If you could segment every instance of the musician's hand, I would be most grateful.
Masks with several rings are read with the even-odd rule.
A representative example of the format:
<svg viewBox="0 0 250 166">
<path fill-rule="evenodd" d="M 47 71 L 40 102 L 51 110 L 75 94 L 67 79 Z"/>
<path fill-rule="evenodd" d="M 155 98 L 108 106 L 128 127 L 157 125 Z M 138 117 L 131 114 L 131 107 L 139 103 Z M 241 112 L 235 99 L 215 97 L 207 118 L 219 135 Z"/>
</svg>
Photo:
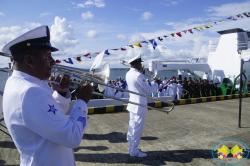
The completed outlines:
<svg viewBox="0 0 250 166">
<path fill-rule="evenodd" d="M 93 91 L 93 87 L 88 83 L 82 83 L 76 90 L 75 95 L 77 99 L 81 99 L 85 101 L 86 103 L 91 99 Z"/>
<path fill-rule="evenodd" d="M 70 76 L 65 74 L 63 75 L 59 75 L 55 78 L 51 78 L 50 85 L 52 88 L 54 90 L 61 94 L 61 95 L 65 97 L 66 96 L 68 91 L 69 91 L 70 80 Z"/>
</svg>

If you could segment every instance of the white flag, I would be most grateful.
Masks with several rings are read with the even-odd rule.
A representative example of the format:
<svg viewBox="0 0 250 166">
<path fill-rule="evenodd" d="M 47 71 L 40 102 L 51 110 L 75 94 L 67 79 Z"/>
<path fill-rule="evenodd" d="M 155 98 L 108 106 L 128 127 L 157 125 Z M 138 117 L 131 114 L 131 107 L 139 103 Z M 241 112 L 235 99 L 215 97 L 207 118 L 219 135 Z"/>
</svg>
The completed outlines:
<svg viewBox="0 0 250 166">
<path fill-rule="evenodd" d="M 103 51 L 99 53 L 96 57 L 91 67 L 90 66 L 90 71 L 92 71 L 98 68 L 98 66 L 99 68 L 102 62 L 102 60 L 104 56 L 104 51 Z"/>
</svg>

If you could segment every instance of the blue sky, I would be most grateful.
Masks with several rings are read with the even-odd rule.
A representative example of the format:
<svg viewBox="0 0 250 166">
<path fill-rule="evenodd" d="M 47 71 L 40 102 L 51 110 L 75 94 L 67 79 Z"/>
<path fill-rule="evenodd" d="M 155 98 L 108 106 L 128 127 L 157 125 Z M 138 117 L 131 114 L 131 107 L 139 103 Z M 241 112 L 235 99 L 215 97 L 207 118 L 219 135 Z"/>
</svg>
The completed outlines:
<svg viewBox="0 0 250 166">
<path fill-rule="evenodd" d="M 119 48 L 138 41 L 147 40 L 159 36 L 176 32 L 199 25 L 207 24 L 210 21 L 217 21 L 236 14 L 250 11 L 250 0 L 70 0 L 4 0 L 0 0 L 0 37 L 0 46 L 1 48 L 8 42 L 17 36 L 37 26 L 46 24 L 50 26 L 51 30 L 53 44 L 61 50 L 55 57 L 58 58 L 70 57 L 90 52 L 97 52 L 108 49 L 115 48 Z M 107 61 L 115 66 L 119 65 L 119 60 L 123 59 L 127 59 L 139 53 L 143 54 L 143 58 L 147 60 L 156 59 L 183 59 L 191 57 L 207 57 L 209 52 L 208 43 L 217 43 L 219 36 L 215 31 L 231 28 L 239 27 L 249 31 L 250 19 L 243 19 L 236 22 L 228 22 L 212 28 L 176 39 L 170 39 L 162 42 L 156 50 L 153 50 L 148 48 L 132 49 L 122 53 L 113 53 L 108 57 L 104 57 L 104 61 Z M 91 65 L 92 61 L 83 57 L 84 63 L 74 65 L 80 67 L 87 68 Z M 0 65 L 6 65 L 6 59 L 2 58 Z"/>
</svg>

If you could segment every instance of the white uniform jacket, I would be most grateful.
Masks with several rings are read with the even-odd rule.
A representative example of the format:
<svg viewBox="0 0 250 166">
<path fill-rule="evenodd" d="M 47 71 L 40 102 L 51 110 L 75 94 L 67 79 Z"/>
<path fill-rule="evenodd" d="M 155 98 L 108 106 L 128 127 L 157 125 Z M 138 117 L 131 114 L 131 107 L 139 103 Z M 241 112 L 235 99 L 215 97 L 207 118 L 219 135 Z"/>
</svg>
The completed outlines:
<svg viewBox="0 0 250 166">
<path fill-rule="evenodd" d="M 59 94 L 54 93 L 52 97 L 52 91 L 46 82 L 22 72 L 14 70 L 13 74 L 8 78 L 5 88 L 3 98 L 3 110 L 5 123 L 20 154 L 20 166 L 46 166 L 50 165 L 57 166 L 71 166 L 75 165 L 75 162 L 72 148 L 76 147 L 80 144 L 87 121 L 86 117 L 87 107 L 86 103 L 82 100 L 77 100 L 67 117 L 64 113 L 68 106 L 70 98 L 68 102 L 65 100 L 67 104 L 60 102 L 61 101 Z"/>
<path fill-rule="evenodd" d="M 146 95 L 150 95 L 151 93 L 151 88 L 147 81 L 146 80 L 145 76 L 134 68 L 132 68 L 127 72 L 126 77 L 126 81 L 128 86 L 128 90 L 131 91 Z M 132 102 L 138 103 L 142 105 L 147 106 L 147 98 L 135 94 L 129 93 L 129 101 Z M 145 111 L 147 111 L 147 108 L 129 103 L 127 106 L 127 110 L 130 112 L 134 113 L 139 114 Z"/>
</svg>

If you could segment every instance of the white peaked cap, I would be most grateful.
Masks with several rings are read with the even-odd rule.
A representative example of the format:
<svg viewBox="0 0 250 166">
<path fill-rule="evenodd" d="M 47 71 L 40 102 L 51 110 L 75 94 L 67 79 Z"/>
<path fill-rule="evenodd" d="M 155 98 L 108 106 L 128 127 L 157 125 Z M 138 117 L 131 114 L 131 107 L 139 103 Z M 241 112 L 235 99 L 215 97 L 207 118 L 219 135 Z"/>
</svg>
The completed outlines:
<svg viewBox="0 0 250 166">
<path fill-rule="evenodd" d="M 25 33 L 6 44 L 2 49 L 2 52 L 9 54 L 13 51 L 16 50 L 20 49 L 33 48 L 45 48 L 49 49 L 53 52 L 54 51 L 58 51 L 58 49 L 54 47 L 51 46 L 50 39 L 50 34 L 48 26 L 40 26 Z"/>
<path fill-rule="evenodd" d="M 141 60 L 141 55 L 136 55 L 138 56 L 133 57 L 127 61 L 129 64 L 130 64 L 135 61 L 138 60 L 140 60 L 140 62 L 144 62 Z"/>
</svg>

